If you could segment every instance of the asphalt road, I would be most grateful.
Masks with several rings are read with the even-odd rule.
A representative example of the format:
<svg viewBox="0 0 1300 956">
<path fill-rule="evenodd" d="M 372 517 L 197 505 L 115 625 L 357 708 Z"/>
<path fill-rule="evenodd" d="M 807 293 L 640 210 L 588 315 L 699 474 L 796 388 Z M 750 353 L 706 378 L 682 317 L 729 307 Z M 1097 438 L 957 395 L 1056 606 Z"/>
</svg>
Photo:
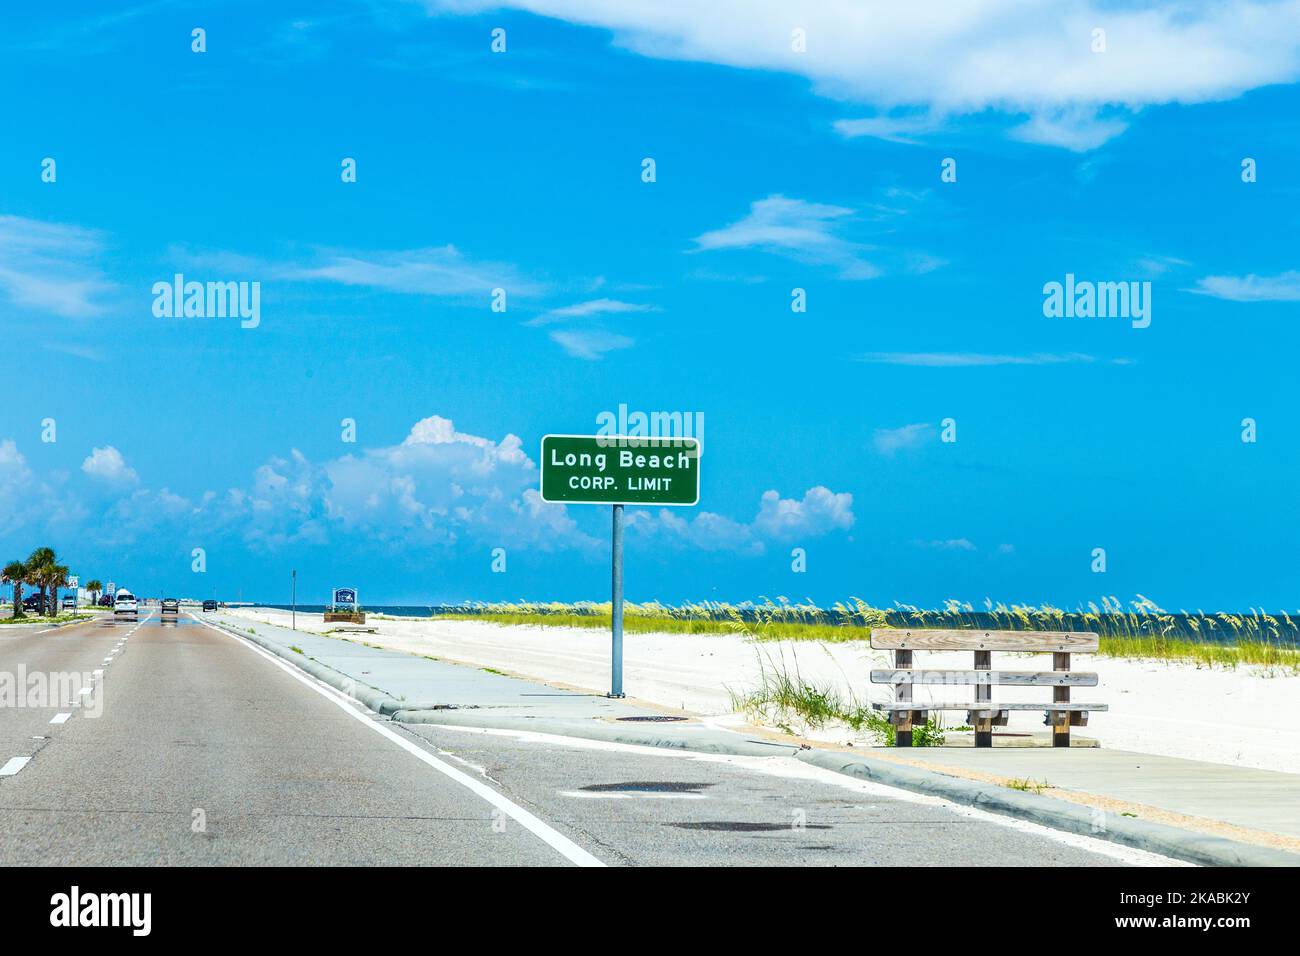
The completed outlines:
<svg viewBox="0 0 1300 956">
<path fill-rule="evenodd" d="M 1065 836 L 843 777 L 785 758 L 723 758 L 424 725 L 408 727 L 374 718 L 263 651 L 182 613 L 180 621 L 163 623 L 154 609 L 137 624 L 99 620 L 45 632 L 0 633 L 0 675 L 85 675 L 91 691 L 53 706 L 0 705 L 0 865 L 299 864 L 414 864 L 867 865 L 1115 865 L 1161 861 L 1096 841 Z"/>
</svg>

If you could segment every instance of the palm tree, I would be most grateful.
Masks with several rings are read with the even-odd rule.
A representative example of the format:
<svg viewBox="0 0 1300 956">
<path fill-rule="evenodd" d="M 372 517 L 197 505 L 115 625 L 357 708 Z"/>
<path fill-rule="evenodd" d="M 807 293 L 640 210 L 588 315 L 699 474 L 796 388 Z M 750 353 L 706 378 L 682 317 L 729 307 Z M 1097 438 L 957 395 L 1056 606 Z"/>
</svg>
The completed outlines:
<svg viewBox="0 0 1300 956">
<path fill-rule="evenodd" d="M 58 601 L 58 591 L 60 587 L 68 585 L 69 566 L 58 564 L 52 564 L 47 567 L 46 582 L 51 590 L 50 602 L 46 610 L 47 615 L 51 617 L 57 616 L 59 612 Z"/>
<path fill-rule="evenodd" d="M 34 550 L 25 563 L 28 571 L 27 581 L 39 588 L 43 607 L 48 614 L 49 603 L 46 598 L 49 570 L 57 564 L 54 549 L 47 547 L 39 547 Z"/>
<path fill-rule="evenodd" d="M 22 588 L 28 576 L 28 569 L 25 563 L 19 560 L 14 560 L 7 563 L 1 572 L 4 583 L 13 584 L 13 618 L 20 618 L 24 616 L 22 606 Z"/>
<path fill-rule="evenodd" d="M 86 583 L 86 589 L 91 595 L 94 606 L 98 606 L 98 600 L 103 589 L 103 585 L 101 581 L 97 579 L 92 579 Z"/>
</svg>

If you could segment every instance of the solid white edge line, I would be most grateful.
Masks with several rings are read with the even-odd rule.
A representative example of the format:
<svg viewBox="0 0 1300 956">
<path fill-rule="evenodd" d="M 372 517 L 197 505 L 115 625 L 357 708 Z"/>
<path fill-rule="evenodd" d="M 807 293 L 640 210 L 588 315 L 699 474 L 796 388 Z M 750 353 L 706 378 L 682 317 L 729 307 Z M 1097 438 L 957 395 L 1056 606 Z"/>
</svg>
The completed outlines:
<svg viewBox="0 0 1300 956">
<path fill-rule="evenodd" d="M 1126 864 L 1147 867 L 1194 867 L 1191 863 L 1084 834 L 1079 834 L 957 803 L 942 798 L 845 775 L 811 764 L 797 762 L 797 776 L 792 777 L 786 771 L 765 762 L 795 758 L 741 756 L 664 748 L 564 736 L 528 730 L 477 727 L 448 724 L 430 724 L 424 726 L 462 733 L 505 737 L 525 741 L 577 749 L 639 754 L 731 766 L 781 779 L 807 779 L 842 788 L 867 796 L 879 796 L 905 803 L 942 807 L 958 816 L 1030 834 L 1063 845 L 1092 852 Z"/>
<path fill-rule="evenodd" d="M 449 778 L 465 787 L 507 815 L 575 865 L 587 867 L 602 867 L 606 864 L 551 827 L 533 814 L 481 782 L 444 762 L 389 728 L 378 723 L 354 708 L 351 699 L 335 689 L 317 682 L 301 671 L 276 656 L 232 633 L 195 617 L 197 622 L 241 644 L 282 669 L 292 677 L 340 707 L 344 712 Z"/>
</svg>

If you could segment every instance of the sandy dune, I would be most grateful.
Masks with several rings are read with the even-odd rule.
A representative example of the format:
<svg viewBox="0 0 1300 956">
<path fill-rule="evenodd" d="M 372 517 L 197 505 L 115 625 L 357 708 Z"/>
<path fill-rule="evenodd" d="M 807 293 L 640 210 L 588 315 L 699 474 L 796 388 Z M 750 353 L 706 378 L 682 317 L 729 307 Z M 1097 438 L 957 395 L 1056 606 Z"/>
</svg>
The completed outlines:
<svg viewBox="0 0 1300 956">
<path fill-rule="evenodd" d="M 1075 661 L 1075 669 L 1099 672 L 1100 687 L 1074 689 L 1074 700 L 1107 702 L 1110 712 L 1093 714 L 1084 733 L 1107 747 L 1296 773 L 1300 773 L 1300 676 L 1269 675 L 1256 668 L 1212 670 L 1185 664 L 1084 657 Z M 734 635 L 628 634 L 625 639 L 625 690 L 630 697 L 707 716 L 732 714 L 730 690 L 747 691 L 758 685 L 761 667 L 798 671 L 806 682 L 832 686 L 861 700 L 889 700 L 889 688 L 868 683 L 868 671 L 890 665 L 886 652 L 874 651 L 864 642 L 760 642 Z M 471 621 L 385 620 L 370 618 L 378 633 L 352 637 L 376 645 L 601 692 L 609 688 L 609 634 L 600 630 L 498 625 Z M 917 654 L 918 667 L 971 667 L 971 654 Z M 994 666 L 1050 668 L 1050 656 L 994 655 Z M 248 607 L 233 612 L 248 619 L 289 626 L 289 611 Z M 995 699 L 1050 700 L 1050 688 L 995 688 Z M 1012 713 L 1010 729 L 1043 729 L 1041 712 Z M 968 688 L 917 688 L 917 700 L 927 696 L 971 699 Z M 823 739 L 870 743 L 847 728 L 829 728 L 815 735 Z M 298 614 L 298 628 L 323 633 L 328 629 L 318 615 Z M 960 722 L 962 714 L 949 714 L 949 723 Z"/>
</svg>

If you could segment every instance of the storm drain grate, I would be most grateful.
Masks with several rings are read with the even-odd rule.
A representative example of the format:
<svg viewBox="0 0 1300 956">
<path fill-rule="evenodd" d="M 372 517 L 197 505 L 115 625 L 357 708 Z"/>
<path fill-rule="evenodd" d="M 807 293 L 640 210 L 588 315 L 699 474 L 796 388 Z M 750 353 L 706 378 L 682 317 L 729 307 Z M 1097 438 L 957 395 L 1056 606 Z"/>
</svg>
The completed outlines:
<svg viewBox="0 0 1300 956">
<path fill-rule="evenodd" d="M 626 722 L 671 722 L 688 720 L 684 717 L 659 715 L 649 715 L 647 716 L 630 716 L 615 719 Z"/>
</svg>

